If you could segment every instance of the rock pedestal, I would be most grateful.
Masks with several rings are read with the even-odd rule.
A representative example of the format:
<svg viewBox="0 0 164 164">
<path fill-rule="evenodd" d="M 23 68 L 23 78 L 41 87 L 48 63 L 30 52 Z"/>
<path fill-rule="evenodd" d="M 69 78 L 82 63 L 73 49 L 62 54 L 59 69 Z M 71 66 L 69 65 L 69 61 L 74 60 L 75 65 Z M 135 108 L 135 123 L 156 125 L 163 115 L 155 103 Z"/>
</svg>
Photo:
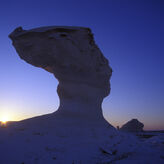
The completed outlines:
<svg viewBox="0 0 164 164">
<path fill-rule="evenodd" d="M 110 85 L 109 81 L 112 73 L 112 70 L 109 65 L 107 60 L 103 55 L 100 50 L 95 43 L 90 29 L 81 27 L 68 27 L 53 26 L 49 27 L 45 27 L 29 30 L 24 30 L 20 27 L 14 30 L 9 36 L 13 40 L 13 45 L 18 53 L 21 59 L 25 60 L 26 62 L 35 66 L 40 67 L 53 74 L 58 79 L 59 83 L 57 90 L 59 97 L 60 101 L 60 105 L 58 110 L 56 114 L 64 115 L 70 117 L 77 117 L 86 119 L 98 122 L 104 121 L 102 113 L 101 105 L 104 97 L 108 95 L 110 91 Z"/>
<path fill-rule="evenodd" d="M 57 92 L 59 96 L 60 104 L 58 110 L 54 113 L 33 118 L 20 122 L 16 125 L 16 129 L 28 129 L 28 133 L 35 132 L 34 134 L 42 134 L 40 139 L 45 141 L 41 144 L 42 150 L 46 146 L 47 142 L 53 139 L 53 143 L 51 143 L 51 147 L 53 146 L 55 150 L 60 150 L 55 152 L 59 155 L 55 161 L 58 163 L 73 163 L 74 160 L 86 163 L 95 163 L 95 161 L 100 161 L 102 157 L 104 147 L 108 141 L 109 135 L 113 135 L 118 132 L 104 119 L 102 112 L 102 107 L 101 107 L 104 97 L 108 96 L 110 92 L 110 78 L 112 74 L 112 70 L 109 65 L 108 61 L 103 55 L 95 43 L 90 29 L 88 28 L 78 27 L 53 26 L 49 27 L 45 27 L 28 30 L 24 30 L 20 27 L 14 30 L 9 36 L 11 39 L 15 48 L 21 59 L 34 66 L 42 68 L 47 71 L 54 74 L 59 83 L 57 88 Z M 37 148 L 33 150 L 35 154 L 38 150 L 37 143 L 32 146 Z"/>
</svg>

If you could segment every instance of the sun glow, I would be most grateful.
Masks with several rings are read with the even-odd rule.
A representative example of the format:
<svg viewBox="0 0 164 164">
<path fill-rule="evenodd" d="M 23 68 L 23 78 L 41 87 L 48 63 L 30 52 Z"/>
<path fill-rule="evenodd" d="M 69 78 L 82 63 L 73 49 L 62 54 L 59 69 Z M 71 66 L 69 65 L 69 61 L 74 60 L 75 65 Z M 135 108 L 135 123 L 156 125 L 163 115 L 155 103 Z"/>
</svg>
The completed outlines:
<svg viewBox="0 0 164 164">
<path fill-rule="evenodd" d="M 4 124 L 8 123 L 7 122 L 7 119 L 5 118 L 4 118 L 0 121 Z"/>
<path fill-rule="evenodd" d="M 6 116 L 4 116 L 0 118 L 0 121 L 2 125 L 4 125 L 8 122 L 6 121 L 9 121 L 9 118 Z"/>
</svg>

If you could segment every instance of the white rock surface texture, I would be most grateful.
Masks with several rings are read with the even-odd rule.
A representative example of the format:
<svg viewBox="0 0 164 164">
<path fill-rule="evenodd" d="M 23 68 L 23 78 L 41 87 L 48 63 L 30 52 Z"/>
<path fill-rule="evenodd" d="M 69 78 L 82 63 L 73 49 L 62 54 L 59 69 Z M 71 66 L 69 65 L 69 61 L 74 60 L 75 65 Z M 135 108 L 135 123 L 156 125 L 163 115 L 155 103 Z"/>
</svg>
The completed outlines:
<svg viewBox="0 0 164 164">
<path fill-rule="evenodd" d="M 57 90 L 60 100 L 60 106 L 57 112 L 62 115 L 66 115 L 87 120 L 94 122 L 104 122 L 101 105 L 104 97 L 108 95 L 110 91 L 110 85 L 109 81 L 112 74 L 112 70 L 108 63 L 108 60 L 104 57 L 102 53 L 95 43 L 92 32 L 89 28 L 77 27 L 63 27 L 53 26 L 51 27 L 46 27 L 38 28 L 30 30 L 24 30 L 20 27 L 14 30 L 9 36 L 12 40 L 15 48 L 21 59 L 25 60 L 26 62 L 35 66 L 40 67 L 54 74 L 54 76 L 58 79 L 59 83 Z"/>
</svg>

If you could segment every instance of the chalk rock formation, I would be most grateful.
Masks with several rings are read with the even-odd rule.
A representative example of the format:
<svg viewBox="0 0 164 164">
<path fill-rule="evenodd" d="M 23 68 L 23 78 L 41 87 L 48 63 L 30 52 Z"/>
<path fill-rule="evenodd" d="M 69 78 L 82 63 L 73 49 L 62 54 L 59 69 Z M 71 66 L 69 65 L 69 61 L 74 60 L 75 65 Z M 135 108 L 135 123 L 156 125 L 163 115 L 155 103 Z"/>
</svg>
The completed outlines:
<svg viewBox="0 0 164 164">
<path fill-rule="evenodd" d="M 45 27 L 29 30 L 24 30 L 20 27 L 14 30 L 9 36 L 12 40 L 15 48 L 21 58 L 27 62 L 37 67 L 40 67 L 54 74 L 57 79 L 58 79 L 59 83 L 57 91 L 60 99 L 60 106 L 58 110 L 58 113 L 71 116 L 84 117 L 82 118 L 87 119 L 94 121 L 104 120 L 102 113 L 101 105 L 104 97 L 108 95 L 110 91 L 110 85 L 109 81 L 112 73 L 112 70 L 109 65 L 107 60 L 103 55 L 100 50 L 95 43 L 90 29 L 81 27 L 64 27 L 53 26 L 49 27 Z"/>
<path fill-rule="evenodd" d="M 24 30 L 20 27 L 14 30 L 9 36 L 13 42 L 13 44 L 21 59 L 34 66 L 42 68 L 51 73 L 57 78 L 59 83 L 57 89 L 60 101 L 59 109 L 54 113 L 37 117 L 22 121 L 15 125 L 15 129 L 28 129 L 29 133 L 39 134 L 46 137 L 42 137 L 43 143 L 38 143 L 44 147 L 50 147 L 45 144 L 53 139 L 54 141 L 52 146 L 55 147 L 55 150 L 61 150 L 56 152 L 59 156 L 56 161 L 57 163 L 71 163 L 75 160 L 83 161 L 85 163 L 92 163 L 96 159 L 103 155 L 100 147 L 104 149 L 103 145 L 105 146 L 109 138 L 109 135 L 113 135 L 118 132 L 103 118 L 101 105 L 104 97 L 108 96 L 110 92 L 110 79 L 112 72 L 107 59 L 103 55 L 95 43 L 90 29 L 88 28 L 78 27 L 52 26 L 50 27 L 45 27 L 28 30 Z M 38 153 L 37 142 L 32 146 L 36 148 L 33 149 L 34 154 Z M 35 140 L 31 136 L 31 140 Z M 62 162 L 64 156 L 64 161 Z"/>
<path fill-rule="evenodd" d="M 140 122 L 136 119 L 133 119 L 129 121 L 120 128 L 120 130 L 131 132 L 139 132 L 143 131 L 144 124 Z"/>
</svg>

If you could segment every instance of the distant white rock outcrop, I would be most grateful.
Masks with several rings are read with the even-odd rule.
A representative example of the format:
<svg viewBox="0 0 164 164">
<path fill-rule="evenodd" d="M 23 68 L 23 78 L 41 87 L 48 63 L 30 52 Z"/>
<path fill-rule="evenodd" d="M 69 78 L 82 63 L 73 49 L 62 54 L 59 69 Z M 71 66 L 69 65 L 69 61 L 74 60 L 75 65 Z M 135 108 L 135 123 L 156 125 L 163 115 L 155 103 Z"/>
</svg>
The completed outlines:
<svg viewBox="0 0 164 164">
<path fill-rule="evenodd" d="M 144 124 L 137 120 L 137 119 L 133 119 L 129 121 L 123 125 L 120 129 L 121 130 L 131 132 L 142 132 L 143 130 Z"/>
</svg>

